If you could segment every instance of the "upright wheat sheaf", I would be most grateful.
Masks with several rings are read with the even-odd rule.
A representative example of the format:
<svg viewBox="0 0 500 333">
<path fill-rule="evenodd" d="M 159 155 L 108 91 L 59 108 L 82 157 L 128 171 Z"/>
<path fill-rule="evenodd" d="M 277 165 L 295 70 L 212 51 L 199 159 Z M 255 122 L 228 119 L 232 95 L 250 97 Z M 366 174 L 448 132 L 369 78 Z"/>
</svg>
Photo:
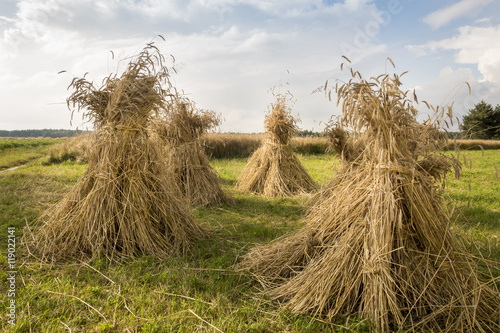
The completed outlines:
<svg viewBox="0 0 500 333">
<path fill-rule="evenodd" d="M 168 164 L 183 193 L 192 206 L 216 205 L 227 201 L 228 197 L 220 187 L 218 174 L 210 165 L 209 160 L 202 145 L 201 138 L 209 130 L 221 124 L 221 119 L 219 115 L 212 111 L 197 109 L 194 103 L 185 97 L 178 97 L 166 106 L 164 113 L 165 117 L 156 122 L 155 129 L 156 133 L 165 146 L 164 150 Z"/>
<path fill-rule="evenodd" d="M 478 261 L 469 255 L 457 236 L 450 230 L 450 215 L 445 208 L 441 183 L 444 176 L 452 167 L 459 168 L 459 162 L 440 153 L 440 148 L 446 141 L 440 127 L 450 108 L 431 108 L 435 116 L 423 124 L 416 121 L 417 111 L 412 102 L 401 89 L 400 76 L 386 74 L 366 80 L 357 72 L 351 71 L 354 78 L 336 89 L 339 103 L 342 102 L 342 115 L 336 123 L 331 123 L 327 131 L 335 150 L 342 156 L 343 166 L 331 182 L 314 196 L 305 219 L 305 226 L 297 232 L 251 250 L 239 265 L 240 270 L 249 270 L 262 283 L 265 293 L 293 311 L 311 313 L 331 320 L 356 315 L 367 320 L 375 332 L 387 332 L 402 329 L 427 332 L 500 332 L 500 294 L 494 276 L 498 273 L 499 263 L 485 263 L 492 275 L 484 276 L 478 269 Z"/>
<path fill-rule="evenodd" d="M 252 154 L 237 181 L 237 188 L 242 191 L 262 194 L 269 197 L 289 196 L 300 193 L 308 193 L 315 189 L 316 185 L 291 149 L 290 142 L 292 135 L 297 131 L 296 120 L 287 107 L 286 100 L 283 95 L 278 95 L 275 103 L 271 105 L 270 111 L 266 114 L 265 123 L 265 131 L 264 139 L 260 147 Z"/>
<path fill-rule="evenodd" d="M 104 80 L 102 87 L 96 88 L 93 83 L 84 78 L 75 78 L 69 87 L 75 90 L 68 99 L 68 106 L 78 111 L 84 110 L 84 116 L 92 122 L 94 126 L 88 158 L 88 168 L 78 182 L 62 200 L 42 214 L 32 234 L 25 238 L 29 250 L 47 259 L 86 258 L 101 255 L 113 258 L 143 254 L 150 254 L 160 258 L 187 251 L 189 244 L 203 235 L 203 230 L 195 223 L 177 184 L 168 172 L 169 168 L 160 145 L 150 138 L 149 128 L 152 120 L 176 94 L 169 80 L 170 71 L 164 64 L 164 58 L 154 44 L 148 44 L 141 53 L 134 57 L 121 76 L 111 75 Z"/>
</svg>

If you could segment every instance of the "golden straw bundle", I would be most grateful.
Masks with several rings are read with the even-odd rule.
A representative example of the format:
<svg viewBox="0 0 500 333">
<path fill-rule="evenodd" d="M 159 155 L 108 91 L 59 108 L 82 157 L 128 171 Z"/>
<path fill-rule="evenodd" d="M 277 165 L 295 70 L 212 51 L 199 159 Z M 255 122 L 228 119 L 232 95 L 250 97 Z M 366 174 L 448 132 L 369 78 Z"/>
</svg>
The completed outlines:
<svg viewBox="0 0 500 333">
<path fill-rule="evenodd" d="M 220 187 L 218 173 L 209 165 L 209 159 L 206 155 L 201 143 L 201 136 L 209 130 L 220 124 L 220 118 L 214 111 L 202 111 L 197 109 L 193 102 L 185 98 L 178 98 L 169 104 L 165 110 L 166 118 L 156 124 L 155 129 L 159 137 L 166 145 L 165 154 L 171 170 L 183 193 L 191 205 L 197 206 L 216 205 L 226 201 L 227 197 Z"/>
<path fill-rule="evenodd" d="M 291 114 L 287 107 L 285 99 L 282 95 L 278 95 L 276 102 L 270 106 L 271 108 L 266 115 L 265 126 L 266 131 L 263 144 L 252 154 L 237 181 L 237 188 L 242 191 L 262 194 L 269 197 L 287 196 L 299 193 L 306 193 L 315 189 L 316 185 L 293 152 L 289 143 L 292 136 L 297 131 L 296 120 Z"/>
<path fill-rule="evenodd" d="M 151 140 L 147 129 L 152 116 L 163 108 L 170 93 L 169 70 L 163 64 L 163 55 L 150 43 L 139 55 L 132 60 L 121 77 L 109 76 L 98 90 L 86 78 L 74 79 L 71 85 L 75 90 L 68 100 L 68 105 L 86 110 L 85 116 L 94 122 L 94 131 L 91 135 L 91 146 L 88 158 L 88 168 L 81 179 L 63 199 L 40 217 L 32 240 L 27 240 L 29 248 L 44 258 L 55 259 L 90 257 L 103 254 L 112 258 L 144 253 L 163 258 L 180 251 L 186 251 L 190 243 L 203 235 L 202 229 L 195 223 L 177 186 L 167 172 L 168 167 L 158 143 Z M 167 83 L 167 90 L 162 88 L 161 83 Z"/>
<path fill-rule="evenodd" d="M 263 285 L 267 294 L 274 299 L 283 301 L 284 306 L 296 312 L 308 312 L 331 319 L 356 315 L 368 321 L 374 331 L 385 332 L 407 329 L 428 332 L 500 332 L 500 294 L 492 274 L 485 277 L 478 271 L 478 261 L 466 253 L 465 248 L 450 229 L 450 215 L 445 209 L 440 180 L 457 162 L 436 151 L 445 141 L 438 128 L 448 109 L 433 108 L 436 118 L 421 125 L 416 120 L 417 112 L 408 98 L 399 88 L 401 84 L 398 75 L 384 75 L 368 80 L 362 79 L 358 72 L 353 72 L 353 79 L 336 90 L 344 112 L 334 135 L 344 157 L 343 168 L 325 190 L 316 195 L 305 219 L 307 224 L 296 233 L 251 250 L 240 265 L 240 269 L 250 270 Z M 490 272 L 498 271 L 498 264 L 491 263 Z"/>
</svg>

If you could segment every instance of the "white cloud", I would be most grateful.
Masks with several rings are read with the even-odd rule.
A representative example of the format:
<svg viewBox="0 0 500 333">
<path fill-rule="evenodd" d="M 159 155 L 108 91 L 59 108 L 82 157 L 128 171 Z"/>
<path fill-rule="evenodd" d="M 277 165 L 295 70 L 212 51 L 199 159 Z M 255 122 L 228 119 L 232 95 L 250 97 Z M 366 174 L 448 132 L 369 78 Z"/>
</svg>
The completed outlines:
<svg viewBox="0 0 500 333">
<path fill-rule="evenodd" d="M 16 20 L 8 17 L 2 16 L 0 14 L 0 20 L 2 20 L 6 22 L 12 23 L 16 22 L 14 21 Z"/>
<path fill-rule="evenodd" d="M 172 53 L 183 67 L 173 79 L 176 86 L 186 92 L 201 107 L 221 112 L 226 121 L 222 126 L 222 130 L 255 132 L 263 130 L 263 116 L 272 97 L 265 92 L 277 83 L 288 69 L 292 74 L 283 78 L 291 83 L 289 89 L 299 98 L 293 110 L 302 116 L 302 126 L 319 130 L 317 122 L 327 120 L 337 109 L 320 94 L 310 96 L 310 92 L 330 77 L 339 66 L 342 42 L 352 43 L 357 48 L 356 60 L 371 58 L 385 51 L 385 45 L 377 40 L 377 35 L 366 30 L 364 24 L 375 20 L 374 16 L 378 11 L 374 3 L 368 0 L 349 0 L 328 5 L 320 0 L 297 0 L 286 2 L 259 0 L 193 0 L 189 1 L 129 0 L 92 1 L 88 0 L 19 0 L 16 14 L 3 21 L 0 45 L 0 129 L 43 128 L 69 128 L 69 114 L 64 101 L 70 93 L 66 89 L 73 76 L 83 76 L 87 71 L 98 84 L 109 72 L 117 72 L 124 63 L 118 60 L 136 53 L 158 33 L 167 38 L 165 43 L 157 38 L 157 44 L 165 54 Z M 80 123 L 78 114 L 75 118 L 76 126 Z M 56 74 L 61 70 L 68 70 L 65 74 Z M 109 52 L 114 50 L 114 60 Z M 359 30 L 364 34 L 360 40 Z"/>
<path fill-rule="evenodd" d="M 439 41 L 432 41 L 423 45 L 411 46 L 407 47 L 418 55 L 424 55 L 437 52 L 441 50 L 451 50 L 456 51 L 455 57 L 455 61 L 460 64 L 477 64 L 478 69 L 486 81 L 500 83 L 500 45 L 498 42 L 500 39 L 500 26 L 481 27 L 465 26 L 460 28 L 457 36 Z"/>
<path fill-rule="evenodd" d="M 475 24 L 490 24 L 491 20 L 491 18 L 489 18 L 485 17 L 487 18 L 476 19 L 478 20 L 474 21 Z"/>
<path fill-rule="evenodd" d="M 445 25 L 458 18 L 469 15 L 474 12 L 478 8 L 484 6 L 492 2 L 494 0 L 462 0 L 452 5 L 433 12 L 428 15 L 423 19 L 424 23 L 428 24 L 432 29 L 437 29 Z"/>
<path fill-rule="evenodd" d="M 454 131 L 458 131 L 458 123 L 456 117 L 461 121 L 464 115 L 476 104 L 483 100 L 494 105 L 500 103 L 500 84 L 490 82 L 480 81 L 475 78 L 469 68 L 463 68 L 453 69 L 448 66 L 441 69 L 439 76 L 437 79 L 415 87 L 416 93 L 420 101 L 425 100 L 430 104 L 436 106 L 445 106 L 452 105 L 454 118 L 453 125 L 448 129 Z M 431 113 L 424 104 L 420 103 L 419 109 L 424 117 Z M 468 85 L 472 89 L 470 95 Z"/>
<path fill-rule="evenodd" d="M 237 0 L 230 3 L 233 5 L 248 5 L 257 8 L 262 12 L 269 13 L 276 16 L 292 18 L 302 16 L 314 12 L 316 13 L 323 12 L 336 15 L 343 14 L 352 14 L 359 13 L 359 11 L 366 10 L 372 5 L 373 5 L 371 0 L 348 0 L 340 1 L 329 4 L 321 0 L 302 0 L 280 1 L 258 0 Z"/>
<path fill-rule="evenodd" d="M 250 36 L 246 38 L 234 48 L 233 53 L 245 53 L 264 52 L 270 49 L 278 49 L 280 45 L 288 38 L 287 34 L 270 33 L 258 29 L 251 32 Z"/>
</svg>

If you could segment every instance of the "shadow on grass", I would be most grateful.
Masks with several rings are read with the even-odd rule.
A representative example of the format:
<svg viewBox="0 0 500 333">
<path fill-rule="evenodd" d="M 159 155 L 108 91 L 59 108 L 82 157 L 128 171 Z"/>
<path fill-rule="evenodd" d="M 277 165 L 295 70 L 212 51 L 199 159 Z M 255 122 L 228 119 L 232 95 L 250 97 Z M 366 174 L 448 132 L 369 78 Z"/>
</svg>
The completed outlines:
<svg viewBox="0 0 500 333">
<path fill-rule="evenodd" d="M 236 180 L 227 178 L 224 178 L 220 177 L 219 180 L 220 184 L 228 186 L 234 186 L 236 182 Z"/>
<path fill-rule="evenodd" d="M 238 193 L 232 193 L 234 200 L 230 203 L 218 207 L 198 208 L 193 210 L 196 217 L 203 220 L 211 226 L 224 231 L 225 236 L 231 235 L 235 238 L 249 242 L 257 242 L 268 241 L 284 231 L 289 231 L 295 228 L 299 223 L 305 213 L 306 197 L 278 198 L 267 198 L 255 195 Z"/>
<path fill-rule="evenodd" d="M 482 206 L 478 206 L 468 207 L 467 206 L 459 208 L 459 214 L 457 222 L 462 226 L 467 229 L 479 229 L 483 231 L 496 232 L 500 231 L 500 211 L 490 209 Z"/>
</svg>

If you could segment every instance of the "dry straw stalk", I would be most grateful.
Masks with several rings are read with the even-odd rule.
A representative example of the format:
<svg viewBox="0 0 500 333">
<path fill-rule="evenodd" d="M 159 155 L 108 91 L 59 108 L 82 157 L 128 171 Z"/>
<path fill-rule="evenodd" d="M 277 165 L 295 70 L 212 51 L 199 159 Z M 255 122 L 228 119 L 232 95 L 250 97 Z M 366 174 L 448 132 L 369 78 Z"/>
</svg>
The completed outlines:
<svg viewBox="0 0 500 333">
<path fill-rule="evenodd" d="M 386 332 L 404 329 L 428 332 L 500 332 L 500 294 L 494 277 L 500 265 L 493 263 L 481 263 L 489 266 L 491 275 L 483 277 L 478 268 L 478 261 L 468 254 L 457 236 L 452 233 L 450 226 L 450 216 L 445 207 L 440 180 L 457 162 L 437 152 L 445 140 L 438 127 L 449 109 L 433 108 L 436 117 L 423 124 L 416 122 L 417 112 L 407 94 L 400 90 L 400 76 L 385 74 L 365 81 L 358 72 L 353 72 L 353 78 L 336 90 L 342 105 L 343 114 L 336 126 L 331 126 L 333 142 L 343 158 L 343 167 L 327 187 L 314 197 L 305 220 L 305 226 L 294 234 L 285 236 L 269 244 L 256 247 L 247 254 L 238 268 L 250 271 L 262 283 L 265 293 L 274 299 L 282 301 L 284 306 L 296 312 L 307 312 L 331 319 L 356 315 L 369 321 L 374 332 Z"/>
</svg>

